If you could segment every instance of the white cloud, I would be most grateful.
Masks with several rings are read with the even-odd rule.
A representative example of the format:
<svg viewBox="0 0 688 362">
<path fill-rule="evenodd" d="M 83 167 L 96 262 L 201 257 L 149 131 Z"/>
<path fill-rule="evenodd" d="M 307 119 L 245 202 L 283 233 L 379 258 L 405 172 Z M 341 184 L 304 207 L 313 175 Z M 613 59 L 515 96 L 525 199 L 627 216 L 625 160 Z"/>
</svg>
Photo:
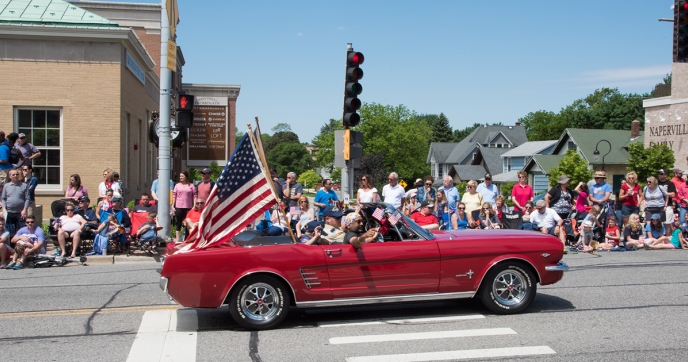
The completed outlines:
<svg viewBox="0 0 688 362">
<path fill-rule="evenodd" d="M 300 37 L 303 36 L 303 33 L 299 32 L 300 33 L 295 34 Z"/>
<path fill-rule="evenodd" d="M 663 65 L 631 68 L 609 69 L 583 72 L 580 77 L 573 80 L 584 82 L 596 82 L 619 81 L 624 82 L 651 78 L 656 80 L 659 77 L 664 78 L 662 77 L 671 72 L 671 64 Z"/>
</svg>

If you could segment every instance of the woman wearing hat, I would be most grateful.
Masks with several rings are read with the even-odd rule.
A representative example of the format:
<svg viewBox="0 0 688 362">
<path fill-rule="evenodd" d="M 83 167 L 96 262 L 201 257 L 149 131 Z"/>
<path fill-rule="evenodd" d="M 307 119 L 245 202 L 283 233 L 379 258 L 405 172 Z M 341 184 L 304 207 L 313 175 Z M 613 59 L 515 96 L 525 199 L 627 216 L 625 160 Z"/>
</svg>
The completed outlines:
<svg viewBox="0 0 688 362">
<path fill-rule="evenodd" d="M 660 215 L 655 213 L 650 217 L 650 223 L 646 226 L 645 230 L 646 236 L 644 242 L 644 246 L 646 250 L 655 249 L 675 249 L 674 245 L 670 241 L 668 237 L 664 235 L 666 231 L 662 223 Z"/>
<path fill-rule="evenodd" d="M 544 199 L 546 203 L 546 207 L 551 208 L 563 219 L 567 219 L 574 208 L 575 210 L 575 205 L 574 201 L 578 198 L 578 191 L 569 189 L 568 186 L 570 179 L 567 175 L 561 175 L 558 180 L 558 185 L 549 190 Z"/>
</svg>

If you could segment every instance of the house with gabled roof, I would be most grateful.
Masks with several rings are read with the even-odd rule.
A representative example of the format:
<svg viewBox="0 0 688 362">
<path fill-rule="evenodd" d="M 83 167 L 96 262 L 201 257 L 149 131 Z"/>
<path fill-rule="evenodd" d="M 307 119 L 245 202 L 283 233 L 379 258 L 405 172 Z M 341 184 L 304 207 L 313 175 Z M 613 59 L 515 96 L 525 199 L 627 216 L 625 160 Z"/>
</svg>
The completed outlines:
<svg viewBox="0 0 688 362">
<path fill-rule="evenodd" d="M 548 140 L 546 141 L 535 141 L 527 142 L 513 149 L 511 149 L 501 155 L 502 167 L 499 173 L 495 171 L 493 174 L 493 182 L 497 184 L 512 182 L 518 182 L 517 172 L 523 169 L 528 161 L 535 155 L 543 155 L 551 153 L 554 146 L 557 142 L 557 140 Z"/>
<path fill-rule="evenodd" d="M 564 131 L 552 149 L 551 155 L 534 155 L 524 168 L 529 175 L 529 181 L 535 192 L 544 191 L 553 185 L 548 185 L 547 177 L 550 169 L 557 166 L 568 150 L 576 150 L 589 165 L 591 169 L 598 170 L 605 169 L 607 176 L 607 182 L 611 184 L 614 190 L 618 190 L 622 180 L 627 172 L 628 160 L 631 156 L 628 152 L 628 145 L 635 142 L 644 142 L 644 132 L 640 131 L 639 121 L 634 121 L 631 130 L 582 129 L 568 128 Z M 600 153 L 596 156 L 595 149 Z"/>
<path fill-rule="evenodd" d="M 513 126 L 492 126 L 484 125 L 477 128 L 463 140 L 457 143 L 431 143 L 426 162 L 431 165 L 431 172 L 436 184 L 440 184 L 443 176 L 448 174 L 452 176 L 456 182 L 474 179 L 482 179 L 487 172 L 493 173 L 493 168 L 499 171 L 501 167 L 501 161 L 499 155 L 526 142 L 527 138 L 524 127 L 518 123 Z"/>
</svg>

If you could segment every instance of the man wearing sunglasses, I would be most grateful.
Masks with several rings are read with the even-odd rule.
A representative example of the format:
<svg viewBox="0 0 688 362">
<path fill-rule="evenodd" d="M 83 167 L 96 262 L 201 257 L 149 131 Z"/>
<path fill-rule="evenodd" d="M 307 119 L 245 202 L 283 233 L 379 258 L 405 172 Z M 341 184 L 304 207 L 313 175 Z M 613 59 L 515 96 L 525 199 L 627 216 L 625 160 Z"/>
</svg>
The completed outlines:
<svg viewBox="0 0 688 362">
<path fill-rule="evenodd" d="M 26 256 L 28 255 L 45 254 L 46 250 L 45 243 L 45 237 L 41 228 L 37 226 L 35 217 L 32 215 L 28 215 L 25 220 L 26 226 L 20 229 L 12 239 L 12 244 L 15 244 L 15 251 L 14 260 L 7 267 L 7 269 L 13 269 L 17 270 L 23 268 Z"/>
<path fill-rule="evenodd" d="M 194 207 L 188 212 L 184 221 L 184 225 L 187 231 L 188 232 L 194 229 L 199 223 L 203 208 L 205 205 L 205 201 L 200 198 L 196 198 L 194 203 Z"/>
</svg>

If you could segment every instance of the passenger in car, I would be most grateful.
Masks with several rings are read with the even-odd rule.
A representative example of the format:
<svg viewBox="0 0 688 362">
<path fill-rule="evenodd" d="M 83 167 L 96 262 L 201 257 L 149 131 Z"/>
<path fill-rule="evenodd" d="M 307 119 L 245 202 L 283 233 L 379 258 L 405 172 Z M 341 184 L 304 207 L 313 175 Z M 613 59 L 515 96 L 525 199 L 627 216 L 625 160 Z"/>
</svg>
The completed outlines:
<svg viewBox="0 0 688 362">
<path fill-rule="evenodd" d="M 325 209 L 323 213 L 325 220 L 325 226 L 318 231 L 321 235 L 314 234 L 310 245 L 316 245 L 339 244 L 343 243 L 345 234 L 344 230 L 342 230 L 341 221 L 342 221 L 343 213 L 339 211 L 335 211 L 331 206 Z"/>
<path fill-rule="evenodd" d="M 434 206 L 433 204 L 427 201 L 423 201 L 419 212 L 416 212 L 411 215 L 411 219 L 424 229 L 431 230 L 435 230 L 439 229 L 439 221 L 432 213 Z"/>
<path fill-rule="evenodd" d="M 364 230 L 364 221 L 361 215 L 355 212 L 345 215 L 342 221 L 343 227 L 346 231 L 343 242 L 345 244 L 351 244 L 354 248 L 359 249 L 365 243 L 375 242 L 377 239 L 379 234 L 376 228 L 372 228 L 367 231 Z M 429 209 L 426 205 L 425 209 Z"/>
</svg>

